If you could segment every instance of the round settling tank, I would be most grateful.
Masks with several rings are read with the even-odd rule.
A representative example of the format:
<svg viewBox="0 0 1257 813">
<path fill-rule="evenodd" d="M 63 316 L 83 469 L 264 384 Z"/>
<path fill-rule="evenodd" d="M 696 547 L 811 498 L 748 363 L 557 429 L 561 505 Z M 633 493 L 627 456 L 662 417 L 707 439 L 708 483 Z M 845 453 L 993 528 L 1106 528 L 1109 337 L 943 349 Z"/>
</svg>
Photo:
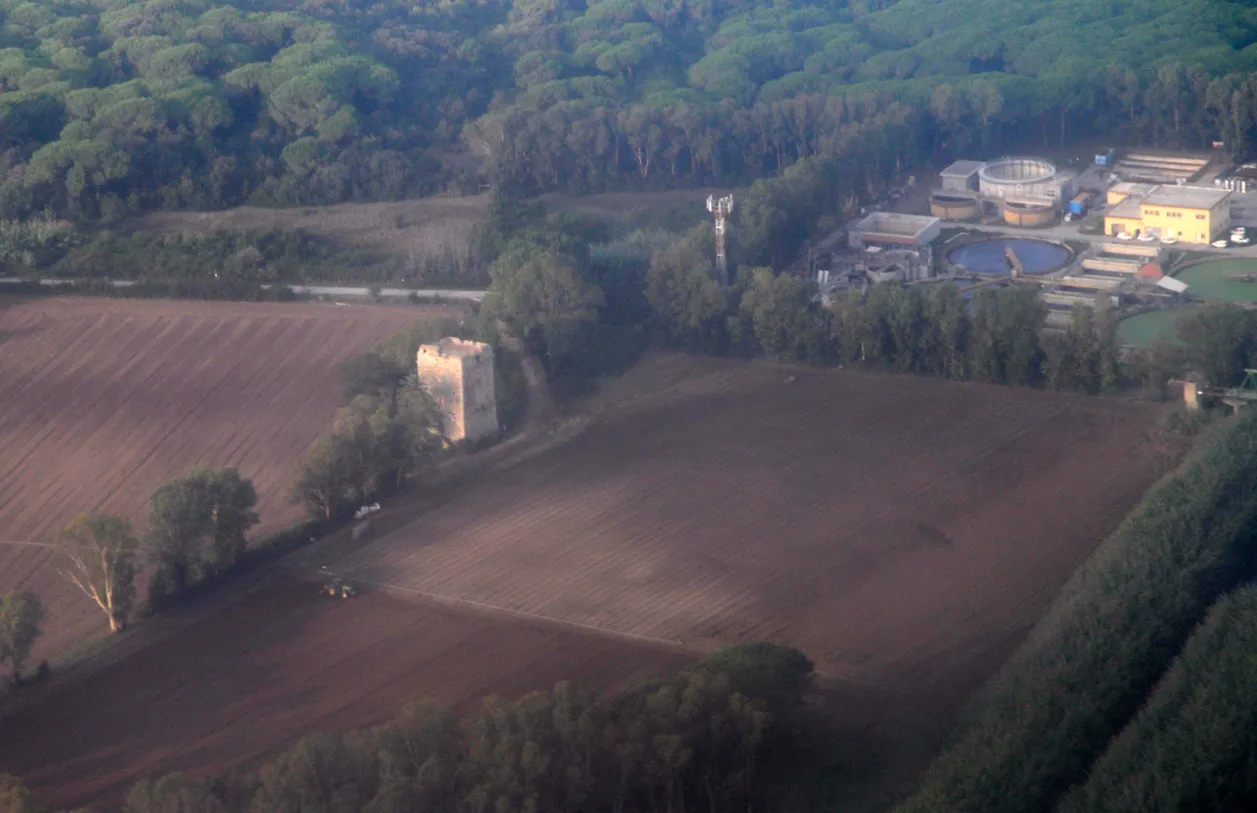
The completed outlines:
<svg viewBox="0 0 1257 813">
<path fill-rule="evenodd" d="M 979 170 L 979 181 L 981 190 L 984 195 L 999 197 L 1005 197 L 1011 194 L 1019 194 L 1023 189 L 1051 181 L 1057 173 L 1056 165 L 1046 159 L 1030 157 L 1005 157 L 989 163 Z"/>
<path fill-rule="evenodd" d="M 977 218 L 981 212 L 978 200 L 973 198 L 936 194 L 930 197 L 930 211 L 933 216 L 949 220 L 968 220 Z"/>
<path fill-rule="evenodd" d="M 1206 301 L 1220 301 L 1238 303 L 1257 303 L 1257 261 L 1242 259 L 1229 259 L 1204 262 L 1186 267 L 1174 275 L 1177 279 L 1189 286 L 1188 293 Z"/>
<path fill-rule="evenodd" d="M 1180 343 L 1176 336 L 1176 325 L 1179 319 L 1192 312 L 1193 308 L 1149 311 L 1122 319 L 1117 326 L 1117 335 L 1120 343 L 1145 348 L 1151 346 L 1158 338 L 1164 338 L 1174 344 Z"/>
<path fill-rule="evenodd" d="M 1038 227 L 1053 224 L 1056 219 L 1056 209 L 1054 205 L 1049 203 L 1036 203 L 1016 201 L 1006 201 L 1003 206 L 1004 219 L 1007 224 L 1019 227 Z"/>
<path fill-rule="evenodd" d="M 1016 238 L 998 238 L 969 243 L 950 250 L 946 256 L 948 262 L 971 272 L 988 276 L 1010 276 L 1010 267 L 1006 250 L 1011 247 L 1027 274 L 1038 274 L 1054 271 L 1068 264 L 1073 255 L 1070 248 L 1043 240 Z"/>
</svg>

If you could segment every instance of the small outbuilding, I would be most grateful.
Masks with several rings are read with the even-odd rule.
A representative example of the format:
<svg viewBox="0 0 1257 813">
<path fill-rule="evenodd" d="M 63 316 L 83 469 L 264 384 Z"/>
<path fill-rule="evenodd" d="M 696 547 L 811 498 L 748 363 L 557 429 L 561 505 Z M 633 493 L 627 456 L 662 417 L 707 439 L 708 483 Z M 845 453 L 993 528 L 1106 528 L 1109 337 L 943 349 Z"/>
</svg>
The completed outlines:
<svg viewBox="0 0 1257 813">
<path fill-rule="evenodd" d="M 957 160 L 940 172 L 940 186 L 943 191 L 962 191 L 967 190 L 976 191 L 979 187 L 978 173 L 987 163 L 973 160 Z"/>
<path fill-rule="evenodd" d="M 849 246 L 858 249 L 867 249 L 871 247 L 892 248 L 910 248 L 928 245 L 937 238 L 941 230 L 941 220 L 936 217 L 888 212 L 874 212 L 851 226 L 849 230 Z"/>
</svg>

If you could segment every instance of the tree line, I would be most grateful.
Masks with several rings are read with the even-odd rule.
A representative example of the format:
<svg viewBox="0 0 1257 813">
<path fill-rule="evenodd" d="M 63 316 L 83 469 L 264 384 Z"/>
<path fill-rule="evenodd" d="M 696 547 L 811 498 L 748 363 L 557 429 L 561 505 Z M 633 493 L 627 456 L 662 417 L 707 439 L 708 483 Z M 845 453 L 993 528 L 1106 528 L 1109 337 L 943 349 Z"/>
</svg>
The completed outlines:
<svg viewBox="0 0 1257 813">
<path fill-rule="evenodd" d="M 1257 710 L 1250 701 L 1257 684 L 1257 589 L 1246 585 L 1216 601 L 1199 627 L 1194 631 L 1140 711 L 1105 750 L 1092 767 L 1086 780 L 1068 792 L 1056 809 L 1061 813 L 1141 813 L 1152 809 L 1169 812 L 1200 810 L 1224 812 L 1250 810 L 1257 798 Z"/>
<path fill-rule="evenodd" d="M 640 813 L 692 810 L 765 810 L 790 770 L 788 753 L 807 745 L 796 731 L 804 724 L 814 665 L 798 650 L 762 643 L 733 646 L 696 663 L 679 675 L 600 698 L 567 683 L 510 702 L 490 699 L 465 719 L 427 703 L 408 705 L 391 723 L 369 730 L 311 736 L 296 744 L 254 773 L 230 773 L 204 782 L 178 773 L 137 783 L 123 807 L 129 813 L 188 810 L 222 813 L 261 811 L 323 812 L 436 810 L 449 811 L 559 810 Z M 15 779 L 0 777 L 0 794 L 7 793 L 13 813 L 32 813 L 28 795 Z"/>
<path fill-rule="evenodd" d="M 736 355 L 822 365 L 849 365 L 871 369 L 1095 394 L 1137 384 L 1158 388 L 1171 378 L 1195 374 L 1218 386 L 1237 385 L 1257 357 L 1257 314 L 1234 304 L 1211 303 L 1185 311 L 1174 332 L 1145 349 L 1120 350 L 1116 313 L 1106 295 L 1074 308 L 1060 330 L 1044 330 L 1047 311 L 1032 285 L 979 285 L 964 292 L 958 283 L 903 284 L 884 283 L 834 290 L 823 300 L 814 281 L 754 263 L 754 238 L 738 232 L 728 245 L 733 277 L 725 287 L 714 268 L 714 240 L 710 223 L 701 223 L 679 234 L 638 230 L 617 236 L 605 223 L 545 209 L 538 201 L 496 196 L 480 238 L 493 262 L 485 310 L 528 341 L 556 377 L 595 377 L 624 368 L 634 354 L 651 345 L 716 355 Z M 793 200 L 816 201 L 825 175 L 808 160 L 763 185 L 790 185 Z M 746 221 L 774 210 L 770 203 L 752 213 L 754 197 L 740 210 Z"/>
<path fill-rule="evenodd" d="M 1253 787 L 1227 784 L 1253 781 L 1252 763 L 1229 761 L 1228 752 L 1242 758 L 1248 739 L 1224 743 L 1206 726 L 1236 726 L 1231 716 L 1248 703 L 1232 692 L 1250 677 L 1250 654 L 1202 655 L 1199 646 L 1217 654 L 1217 643 L 1186 643 L 1219 596 L 1250 578 L 1257 530 L 1257 506 L 1250 497 L 1257 486 L 1257 413 L 1241 414 L 1211 434 L 1171 476 L 1159 482 L 1071 579 L 1028 639 L 972 701 L 952 741 L 928 771 L 917 793 L 896 809 L 902 813 L 933 811 L 1033 812 L 1051 810 L 1071 787 L 1086 780 L 1090 769 L 1095 783 L 1067 799 L 1065 810 L 1096 809 L 1130 803 L 1132 809 L 1203 809 L 1184 803 L 1225 786 L 1245 795 L 1251 807 Z M 1215 696 L 1196 680 L 1186 688 L 1181 671 L 1165 672 L 1179 651 L 1189 668 L 1218 669 Z M 1253 619 L 1235 608 L 1234 631 L 1236 645 Z M 1229 777 L 1218 786 L 1185 785 L 1192 776 L 1208 782 L 1225 774 Z M 1151 795 L 1122 796 L 1127 778 Z M 1137 743 L 1152 762 L 1132 762 L 1130 747 Z M 1183 710 L 1184 694 L 1198 691 L 1195 707 Z M 1187 719 L 1204 740 L 1185 740 Z M 1205 630 L 1204 640 L 1233 633 Z M 1114 735 L 1129 725 L 1128 732 L 1111 745 Z M 1100 801 L 1100 808 L 1084 808 L 1086 800 Z M 1107 746 L 1113 749 L 1111 759 L 1100 758 Z M 1148 770 L 1141 781 L 1130 772 Z M 1154 740 L 1166 748 L 1154 755 Z M 1206 656 L 1209 667 L 1196 667 Z"/>
<path fill-rule="evenodd" d="M 853 366 L 950 378 L 1093 393 L 1116 387 L 1121 379 L 1115 316 L 1105 299 L 1076 309 L 1065 332 L 1046 336 L 1042 329 L 1046 312 L 1034 289 L 1019 286 L 979 289 L 967 300 L 958 286 L 881 284 L 836 292 L 823 303 L 814 282 L 764 266 L 739 265 L 727 287 L 716 277 L 711 227 L 703 223 L 673 241 L 643 252 L 630 243 L 590 253 L 584 225 L 535 209 L 523 211 L 500 203 L 499 224 L 503 248 L 491 269 L 493 281 L 484 304 L 487 312 L 502 319 L 546 361 L 554 375 L 600 374 L 620 360 L 604 350 L 609 335 L 642 349 L 650 343 L 694 352 L 768 358 L 786 362 Z"/>
<path fill-rule="evenodd" d="M 876 182 L 946 156 L 1016 147 L 1028 139 L 1056 144 L 1097 134 L 1160 146 L 1205 147 L 1218 138 L 1246 156 L 1257 138 L 1253 107 L 1257 27 L 1248 8 L 1230 0 L 1215 0 L 1206 15 L 1191 4 L 1154 0 L 1134 9 L 1055 1 L 1012 8 L 998 0 L 968 0 L 948 4 L 863 0 L 838 4 L 777 0 L 470 0 L 350 4 L 305 0 L 54 0 L 1 0 L 0 13 L 0 217 L 26 217 L 47 208 L 73 218 L 114 218 L 150 208 L 216 208 L 238 204 L 297 205 L 397 198 L 446 190 L 477 191 L 481 179 L 522 190 L 592 190 L 749 182 L 813 156 L 853 160 L 862 181 Z M 1147 41 L 1173 59 L 1147 60 Z"/>
<path fill-rule="evenodd" d="M 139 534 L 125 518 L 109 515 L 79 515 L 60 531 L 54 543 L 56 571 L 104 613 L 110 632 L 122 631 L 136 610 L 137 579 L 144 570 L 149 571 L 148 602 L 156 610 L 182 598 L 196 585 L 229 574 L 241 564 L 247 550 L 247 532 L 259 521 L 254 509 L 258 499 L 252 483 L 233 468 L 215 469 L 199 468 L 158 488 L 151 497 L 146 528 Z M 37 594 L 21 591 L 0 597 L 0 663 L 8 663 L 12 682 L 20 682 L 47 612 Z"/>
</svg>

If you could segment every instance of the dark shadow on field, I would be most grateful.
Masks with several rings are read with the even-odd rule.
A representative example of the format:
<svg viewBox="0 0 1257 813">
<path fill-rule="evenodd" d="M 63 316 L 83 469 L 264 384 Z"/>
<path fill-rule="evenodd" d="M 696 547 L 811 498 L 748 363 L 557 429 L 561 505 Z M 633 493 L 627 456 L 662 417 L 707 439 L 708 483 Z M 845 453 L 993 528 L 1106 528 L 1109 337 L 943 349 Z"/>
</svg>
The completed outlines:
<svg viewBox="0 0 1257 813">
<path fill-rule="evenodd" d="M 295 577 L 278 566 L 243 577 L 255 588 L 222 604 L 223 593 L 211 593 L 152 623 L 176 622 L 170 635 L 147 642 L 79 680 L 49 685 L 47 696 L 1 721 L 0 772 L 18 773 L 30 786 L 36 802 L 50 810 L 90 805 L 101 810 L 121 805 L 130 787 L 141 778 L 182 771 L 196 777 L 212 776 L 232 767 L 251 771 L 315 731 L 343 731 L 386 723 L 409 701 L 430 700 L 460 714 L 470 712 L 489 694 L 508 699 L 567 680 L 601 693 L 676 673 L 691 661 L 687 654 L 605 640 L 428 605 L 363 586 L 356 598 L 334 598 L 321 592 L 322 579 Z"/>
<path fill-rule="evenodd" d="M 253 595 L 192 622 L 187 628 L 93 673 L 67 678 L 62 685 L 53 684 L 42 701 L 19 710 L 2 721 L 5 736 L 0 739 L 0 772 L 21 776 L 40 802 L 52 808 L 120 803 L 129 787 L 140 778 L 211 765 L 247 754 L 258 743 L 249 741 L 249 723 L 261 704 L 268 718 L 303 718 L 320 688 L 317 681 L 303 686 L 281 678 L 290 667 L 287 645 L 301 638 L 310 625 L 341 608 L 329 597 L 318 595 L 318 584 L 272 581 Z M 172 617 L 201 610 L 194 602 Z"/>
</svg>

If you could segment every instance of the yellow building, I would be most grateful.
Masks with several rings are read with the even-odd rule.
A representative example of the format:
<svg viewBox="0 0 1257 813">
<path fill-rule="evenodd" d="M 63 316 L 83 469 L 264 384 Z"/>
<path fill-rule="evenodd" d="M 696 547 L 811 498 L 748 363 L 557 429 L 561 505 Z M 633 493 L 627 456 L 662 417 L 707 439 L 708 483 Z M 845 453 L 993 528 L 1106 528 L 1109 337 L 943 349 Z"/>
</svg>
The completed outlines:
<svg viewBox="0 0 1257 813">
<path fill-rule="evenodd" d="M 1108 206 L 1115 206 L 1123 200 L 1130 197 L 1141 198 L 1145 196 L 1154 189 L 1155 185 L 1130 182 L 1120 182 L 1107 189 L 1106 202 Z"/>
<path fill-rule="evenodd" d="M 1145 195 L 1137 196 L 1134 189 L 1122 198 L 1105 216 L 1105 232 L 1110 235 L 1144 233 L 1159 238 L 1171 238 L 1184 243 L 1208 244 L 1228 230 L 1231 224 L 1229 202 L 1232 192 L 1223 188 L 1170 185 L 1153 186 Z"/>
</svg>

